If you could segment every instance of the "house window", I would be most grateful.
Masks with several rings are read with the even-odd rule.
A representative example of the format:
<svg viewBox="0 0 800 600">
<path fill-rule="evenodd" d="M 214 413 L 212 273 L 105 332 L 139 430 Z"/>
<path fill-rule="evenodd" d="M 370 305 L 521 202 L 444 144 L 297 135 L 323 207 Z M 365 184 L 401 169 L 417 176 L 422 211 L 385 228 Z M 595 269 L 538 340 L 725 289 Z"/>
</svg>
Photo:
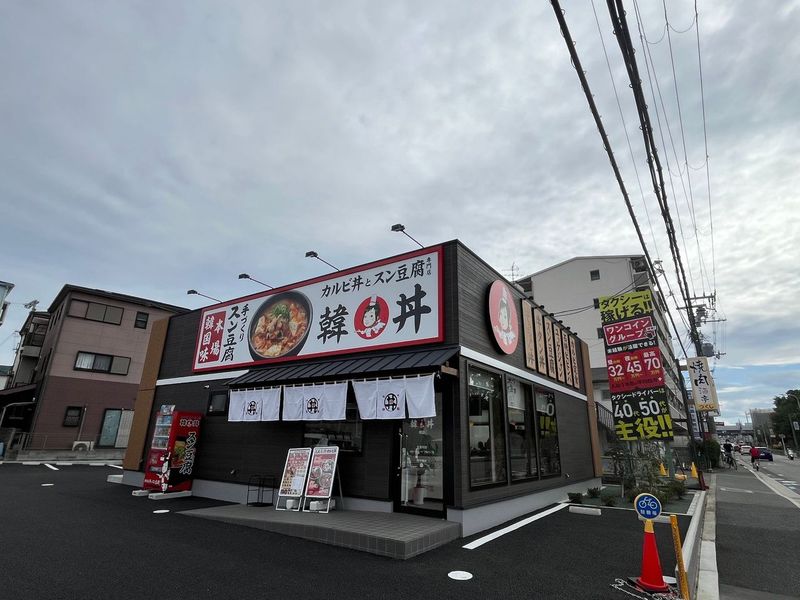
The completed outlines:
<svg viewBox="0 0 800 600">
<path fill-rule="evenodd" d="M 136 315 L 134 326 L 136 328 L 146 329 L 148 323 L 149 315 L 148 313 L 139 311 Z"/>
<path fill-rule="evenodd" d="M 542 476 L 561 474 L 560 457 L 555 397 L 554 393 L 536 389 L 535 397 L 540 465 Z"/>
<path fill-rule="evenodd" d="M 63 424 L 64 427 L 78 427 L 80 424 L 82 412 L 82 407 L 76 406 L 68 406 L 66 409 Z"/>
<path fill-rule="evenodd" d="M 531 394 L 530 387 L 517 379 L 507 376 L 506 383 L 506 400 L 508 420 L 510 465 L 512 481 L 533 478 L 538 475 L 538 468 L 536 452 L 535 427 L 531 416 L 530 403 Z"/>
<path fill-rule="evenodd" d="M 595 309 L 599 309 L 600 307 L 600 303 L 599 298 L 594 298 L 593 301 L 593 305 Z"/>
<path fill-rule="evenodd" d="M 598 339 L 603 339 L 604 337 L 604 331 L 602 327 L 598 327 L 600 328 L 597 328 L 597 335 Z"/>
<path fill-rule="evenodd" d="M 305 422 L 303 446 L 312 447 L 319 445 L 329 445 L 339 447 L 340 451 L 355 454 L 361 454 L 363 445 L 363 423 L 360 418 L 354 396 L 349 392 L 346 407 L 345 421 L 315 422 Z"/>
<path fill-rule="evenodd" d="M 228 395 L 227 391 L 213 391 L 215 392 L 210 392 L 207 413 L 209 415 L 215 415 L 226 414 L 228 405 Z"/>
<path fill-rule="evenodd" d="M 72 300 L 69 307 L 68 312 L 69 316 L 118 325 L 121 323 L 122 317 L 124 310 L 120 307 L 107 305 L 99 303 L 79 300 Z"/>
<path fill-rule="evenodd" d="M 480 486 L 507 482 L 506 463 L 506 432 L 507 424 L 503 412 L 503 388 L 501 375 L 470 366 L 468 391 L 469 399 L 470 482 L 472 486 Z"/>
<path fill-rule="evenodd" d="M 592 281 L 599 280 L 600 278 L 600 271 L 598 270 L 591 270 L 590 273 L 590 280 Z"/>
<path fill-rule="evenodd" d="M 115 374 L 127 376 L 130 364 L 130 357 L 115 356 L 85 352 L 78 352 L 74 368 L 76 370 L 80 370 Z"/>
</svg>

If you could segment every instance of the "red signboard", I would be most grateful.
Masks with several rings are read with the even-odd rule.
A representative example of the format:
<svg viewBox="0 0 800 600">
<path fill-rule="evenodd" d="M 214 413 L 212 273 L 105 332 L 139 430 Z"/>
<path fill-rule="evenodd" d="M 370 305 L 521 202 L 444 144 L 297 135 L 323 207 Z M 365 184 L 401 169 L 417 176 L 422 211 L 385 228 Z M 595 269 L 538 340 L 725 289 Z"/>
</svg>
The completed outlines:
<svg viewBox="0 0 800 600">
<path fill-rule="evenodd" d="M 187 491 L 191 489 L 202 415 L 197 413 L 173 411 L 171 406 L 163 406 L 157 417 L 146 468 L 143 488 L 165 492 Z"/>
<path fill-rule="evenodd" d="M 618 393 L 660 386 L 664 384 L 664 379 L 660 352 L 659 347 L 655 347 L 608 355 L 607 362 L 610 392 Z"/>
<path fill-rule="evenodd" d="M 490 286 L 488 306 L 490 326 L 495 340 L 502 353 L 511 354 L 516 350 L 519 338 L 519 320 L 516 308 L 516 301 L 507 284 L 500 280 L 496 280 Z"/>
<path fill-rule="evenodd" d="M 607 346 L 615 346 L 641 340 L 651 339 L 655 339 L 656 335 L 656 329 L 653 324 L 652 317 L 648 316 L 603 326 L 605 339 Z"/>
</svg>

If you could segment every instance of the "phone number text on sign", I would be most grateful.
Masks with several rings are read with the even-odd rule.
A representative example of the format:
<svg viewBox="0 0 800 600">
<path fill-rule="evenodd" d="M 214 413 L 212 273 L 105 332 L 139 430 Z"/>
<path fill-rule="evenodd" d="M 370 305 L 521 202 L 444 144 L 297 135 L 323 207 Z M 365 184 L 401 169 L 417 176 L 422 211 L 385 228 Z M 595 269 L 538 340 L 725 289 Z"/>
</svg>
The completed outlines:
<svg viewBox="0 0 800 600">
<path fill-rule="evenodd" d="M 610 390 L 613 394 L 663 385 L 664 381 L 660 350 L 656 347 L 614 354 L 607 357 L 607 364 Z"/>
</svg>

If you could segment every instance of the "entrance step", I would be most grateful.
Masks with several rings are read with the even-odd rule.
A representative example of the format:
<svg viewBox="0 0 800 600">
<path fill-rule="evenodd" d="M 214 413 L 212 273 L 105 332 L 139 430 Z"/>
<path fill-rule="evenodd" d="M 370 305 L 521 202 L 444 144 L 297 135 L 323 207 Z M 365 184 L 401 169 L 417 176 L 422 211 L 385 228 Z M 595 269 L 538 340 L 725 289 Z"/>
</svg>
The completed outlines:
<svg viewBox="0 0 800 600">
<path fill-rule="evenodd" d="M 361 511 L 334 511 L 326 514 L 305 512 L 277 511 L 271 507 L 256 507 L 244 505 L 228 505 L 180 512 L 180 514 L 262 529 L 277 533 L 394 558 L 407 559 L 448 543 L 461 537 L 461 524 L 440 519 L 397 513 L 384 513 Z"/>
</svg>

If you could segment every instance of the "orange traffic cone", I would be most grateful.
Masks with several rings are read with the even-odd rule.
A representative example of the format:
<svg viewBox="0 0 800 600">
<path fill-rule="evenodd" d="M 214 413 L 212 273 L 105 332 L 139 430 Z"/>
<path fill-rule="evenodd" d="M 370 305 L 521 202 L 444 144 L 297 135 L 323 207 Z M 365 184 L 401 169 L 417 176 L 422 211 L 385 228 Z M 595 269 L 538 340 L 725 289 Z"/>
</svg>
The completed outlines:
<svg viewBox="0 0 800 600">
<path fill-rule="evenodd" d="M 697 479 L 698 477 L 698 473 L 695 465 L 692 461 L 691 466 L 691 477 Z"/>
<path fill-rule="evenodd" d="M 636 585 L 648 592 L 666 592 L 670 589 L 664 581 L 654 533 L 653 524 L 652 520 L 645 520 L 641 575 L 635 581 Z"/>
<path fill-rule="evenodd" d="M 667 476 L 668 474 L 665 467 L 663 463 L 660 463 L 659 466 L 659 472 L 660 476 Z"/>
</svg>

